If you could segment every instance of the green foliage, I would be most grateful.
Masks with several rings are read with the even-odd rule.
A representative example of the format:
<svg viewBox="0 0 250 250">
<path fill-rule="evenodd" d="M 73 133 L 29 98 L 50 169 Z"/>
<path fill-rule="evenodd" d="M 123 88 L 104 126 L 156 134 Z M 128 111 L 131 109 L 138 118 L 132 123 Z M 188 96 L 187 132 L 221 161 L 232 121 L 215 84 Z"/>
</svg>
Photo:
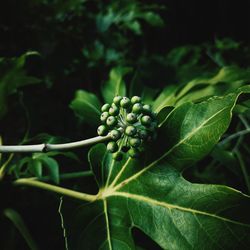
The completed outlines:
<svg viewBox="0 0 250 250">
<path fill-rule="evenodd" d="M 74 100 L 71 102 L 70 107 L 73 109 L 77 116 L 81 118 L 81 119 L 85 119 L 86 122 L 90 122 L 91 124 L 95 124 L 99 123 L 97 118 L 101 115 L 100 110 L 101 105 L 100 102 L 97 97 L 93 94 L 83 90 L 78 90 L 76 93 Z"/>
<path fill-rule="evenodd" d="M 109 135 L 108 146 L 98 143 L 95 147 L 66 152 L 57 152 L 0 154 L 0 194 L 2 198 L 0 205 L 0 249 L 16 250 L 29 248 L 50 249 L 208 249 L 248 249 L 250 230 L 249 210 L 250 178 L 250 147 L 248 142 L 250 134 L 250 80 L 249 62 L 250 48 L 246 43 L 228 38 L 216 38 L 214 42 L 184 45 L 187 41 L 176 41 L 169 32 L 173 28 L 168 21 L 168 10 L 152 1 L 124 0 L 99 1 L 73 0 L 68 1 L 28 0 L 23 3 L 15 2 L 15 9 L 10 0 L 10 10 L 18 21 L 18 25 L 3 19 L 0 29 L 4 34 L 0 43 L 0 98 L 0 144 L 62 143 L 90 137 Z M 50 195 L 43 191 L 20 187 L 21 184 L 53 191 L 59 195 Z M 118 121 L 127 127 L 114 127 Z M 187 37 L 193 38 L 190 30 Z M 26 52 L 32 49 L 39 52 Z M 131 136 L 125 138 L 125 132 Z M 55 137 L 44 133 L 63 137 Z"/>
<path fill-rule="evenodd" d="M 125 96 L 126 94 L 126 87 L 125 83 L 123 79 L 125 75 L 129 73 L 131 70 L 131 68 L 122 67 L 118 67 L 112 69 L 109 76 L 109 80 L 103 85 L 102 92 L 103 97 L 105 102 L 111 103 L 113 101 L 113 97 L 118 95 L 121 96 Z"/>
<path fill-rule="evenodd" d="M 141 230 L 160 245 L 164 249 L 189 249 L 193 248 L 214 249 L 224 248 L 229 249 L 239 248 L 246 249 L 249 243 L 250 221 L 245 211 L 250 208 L 250 201 L 249 197 L 233 189 L 223 186 L 215 185 L 193 184 L 185 180 L 181 175 L 182 170 L 200 159 L 210 152 L 230 124 L 233 109 L 237 100 L 242 93 L 250 93 L 250 86 L 246 86 L 235 92 L 222 97 L 211 98 L 198 104 L 187 103 L 175 108 L 167 118 L 161 128 L 164 134 L 164 138 L 168 138 L 167 142 L 161 155 L 155 160 L 147 163 L 129 158 L 120 163 L 111 160 L 102 144 L 94 147 L 89 154 L 89 161 L 100 189 L 97 198 L 96 202 L 79 207 L 68 219 L 66 230 L 70 249 L 81 249 L 85 247 L 89 249 L 97 249 L 101 247 L 108 249 L 135 249 L 136 246 L 131 234 L 131 230 L 134 226 Z M 93 232 L 99 234 L 98 238 L 92 239 Z"/>
<path fill-rule="evenodd" d="M 38 55 L 38 53 L 36 52 L 28 52 L 18 57 L 9 59 L 7 58 L 0 58 L 0 119 L 5 115 L 8 109 L 8 97 L 13 94 L 17 92 L 18 89 L 27 85 L 36 84 L 40 82 L 40 80 L 34 77 L 27 75 L 26 71 L 25 70 L 25 64 L 26 58 L 32 55 Z"/>
</svg>

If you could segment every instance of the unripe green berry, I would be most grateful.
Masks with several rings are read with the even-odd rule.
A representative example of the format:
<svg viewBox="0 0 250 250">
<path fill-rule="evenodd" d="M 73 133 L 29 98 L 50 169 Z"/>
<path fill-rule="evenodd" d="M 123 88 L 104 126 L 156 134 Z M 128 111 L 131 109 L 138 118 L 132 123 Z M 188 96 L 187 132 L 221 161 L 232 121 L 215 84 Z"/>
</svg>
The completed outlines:
<svg viewBox="0 0 250 250">
<path fill-rule="evenodd" d="M 148 132 L 144 129 L 140 129 L 139 131 L 138 129 L 138 134 L 141 139 L 145 140 L 148 136 Z"/>
<path fill-rule="evenodd" d="M 116 141 L 116 140 L 120 139 L 121 135 L 121 132 L 119 130 L 115 130 L 115 129 L 111 131 L 110 134 L 111 138 Z"/>
<path fill-rule="evenodd" d="M 137 96 L 133 96 L 131 99 L 131 103 L 133 104 L 142 102 L 141 101 L 141 97 Z"/>
<path fill-rule="evenodd" d="M 127 122 L 131 124 L 135 123 L 137 120 L 137 115 L 134 113 L 129 113 L 128 115 L 127 113 L 126 120 Z"/>
<path fill-rule="evenodd" d="M 140 152 L 139 153 L 138 149 L 132 148 L 130 149 L 129 149 L 128 153 L 131 158 L 137 158 L 139 156 Z"/>
<path fill-rule="evenodd" d="M 107 150 L 112 153 L 116 152 L 118 150 L 118 146 L 116 142 L 112 141 L 110 141 L 107 145 Z"/>
<path fill-rule="evenodd" d="M 120 102 L 120 106 L 126 109 L 130 107 L 131 103 L 130 99 L 126 97 L 123 97 Z"/>
<path fill-rule="evenodd" d="M 145 114 L 151 114 L 152 110 L 150 105 L 146 104 L 142 106 L 144 107 L 143 108 L 142 112 Z"/>
<path fill-rule="evenodd" d="M 121 96 L 115 96 L 113 99 L 113 103 L 117 105 L 118 107 L 120 104 L 120 102 L 122 98 Z"/>
<path fill-rule="evenodd" d="M 100 117 L 100 119 L 102 122 L 106 122 L 107 118 L 109 117 L 109 113 L 106 111 L 102 113 Z"/>
<path fill-rule="evenodd" d="M 130 138 L 129 140 L 129 144 L 133 147 L 139 147 L 141 143 L 141 140 L 138 138 Z"/>
<path fill-rule="evenodd" d="M 146 115 L 141 118 L 141 123 L 146 126 L 149 126 L 151 124 L 152 120 L 152 118 L 150 116 Z"/>
<path fill-rule="evenodd" d="M 119 108 L 117 106 L 113 105 L 109 108 L 109 114 L 113 116 L 117 116 L 119 113 Z"/>
<path fill-rule="evenodd" d="M 109 116 L 106 121 L 106 124 L 111 127 L 118 125 L 117 124 L 117 119 L 113 116 Z"/>
<path fill-rule="evenodd" d="M 130 125 L 128 126 L 127 126 L 125 130 L 125 134 L 129 136 L 134 136 L 136 134 L 137 130 L 134 126 Z"/>
<path fill-rule="evenodd" d="M 108 131 L 108 130 L 107 126 L 103 125 L 101 125 L 97 128 L 97 132 L 99 136 L 103 136 L 107 135 Z"/>
<path fill-rule="evenodd" d="M 121 161 L 123 157 L 123 154 L 119 151 L 117 152 L 112 155 L 112 158 L 117 161 Z"/>
<path fill-rule="evenodd" d="M 142 104 L 140 103 L 135 103 L 132 108 L 132 112 L 137 114 L 141 113 L 142 109 Z"/>
<path fill-rule="evenodd" d="M 105 104 L 101 107 L 101 111 L 104 112 L 109 110 L 110 106 L 111 105 L 107 103 Z"/>
</svg>

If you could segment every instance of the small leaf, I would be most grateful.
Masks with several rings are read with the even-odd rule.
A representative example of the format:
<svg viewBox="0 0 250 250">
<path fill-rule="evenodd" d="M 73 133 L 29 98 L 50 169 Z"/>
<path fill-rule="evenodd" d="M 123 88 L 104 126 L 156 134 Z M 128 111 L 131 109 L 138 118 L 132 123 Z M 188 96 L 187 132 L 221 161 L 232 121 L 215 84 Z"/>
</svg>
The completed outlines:
<svg viewBox="0 0 250 250">
<path fill-rule="evenodd" d="M 95 178 L 97 183 L 100 188 L 104 185 L 103 175 L 104 176 L 102 165 L 103 167 L 103 162 L 104 156 L 107 152 L 105 144 L 97 144 L 91 148 L 88 154 L 88 160 L 90 164 L 90 166 L 92 170 L 95 174 Z"/>
<path fill-rule="evenodd" d="M 99 123 L 99 117 L 101 113 L 100 111 L 101 105 L 101 104 L 96 95 L 92 93 L 82 90 L 78 90 L 75 95 L 75 97 L 71 103 L 70 108 L 74 110 L 75 114 L 80 118 L 86 122 L 91 124 L 95 124 L 95 125 Z"/>
<path fill-rule="evenodd" d="M 170 113 L 170 112 L 175 108 L 171 106 L 167 106 L 163 108 L 163 110 L 162 108 L 158 114 L 157 112 L 157 122 L 159 126 L 161 126 L 167 118 Z"/>
<path fill-rule="evenodd" d="M 28 167 L 31 172 L 38 178 L 41 178 L 42 176 L 42 162 L 38 159 L 30 159 L 30 161 L 28 163 Z"/>
<path fill-rule="evenodd" d="M 142 17 L 143 19 L 151 25 L 154 26 L 163 26 L 164 24 L 164 23 L 163 19 L 160 17 L 161 16 L 151 11 L 147 11 L 149 12 L 144 13 Z"/>
<path fill-rule="evenodd" d="M 175 103 L 175 93 L 177 89 L 177 86 L 173 85 L 168 85 L 170 86 L 165 87 L 159 95 L 155 100 L 152 108 L 156 113 L 160 112 L 160 110 L 167 106 L 173 106 Z"/>
<path fill-rule="evenodd" d="M 126 96 L 126 86 L 123 79 L 125 75 L 131 72 L 131 68 L 125 67 L 116 67 L 111 70 L 108 81 L 106 81 L 101 90 L 103 98 L 104 98 L 105 102 L 110 103 L 112 103 L 114 96 L 118 95 L 122 96 Z"/>
<path fill-rule="evenodd" d="M 27 75 L 27 74 L 24 67 L 25 66 L 25 62 L 28 56 L 33 55 L 38 55 L 38 53 L 36 52 L 27 52 L 19 57 L 11 58 L 12 59 L 6 58 L 0 58 L 0 120 L 6 113 L 8 108 L 7 104 L 7 100 L 9 96 L 17 91 L 17 89 L 27 85 L 40 83 L 41 81 L 40 79 Z"/>
<path fill-rule="evenodd" d="M 38 158 L 43 162 L 44 165 L 48 170 L 51 180 L 57 184 L 59 183 L 59 166 L 56 160 L 52 158 L 45 155 L 42 156 Z"/>
<path fill-rule="evenodd" d="M 249 81 L 250 74 L 250 70 L 245 69 L 241 69 L 235 66 L 225 67 L 220 69 L 218 73 L 211 77 L 206 77 L 196 78 L 187 83 L 178 93 L 176 97 L 176 103 L 179 105 L 185 102 L 190 101 L 198 100 L 205 97 L 216 95 L 220 95 L 228 93 L 228 90 L 232 91 L 238 88 Z"/>
</svg>

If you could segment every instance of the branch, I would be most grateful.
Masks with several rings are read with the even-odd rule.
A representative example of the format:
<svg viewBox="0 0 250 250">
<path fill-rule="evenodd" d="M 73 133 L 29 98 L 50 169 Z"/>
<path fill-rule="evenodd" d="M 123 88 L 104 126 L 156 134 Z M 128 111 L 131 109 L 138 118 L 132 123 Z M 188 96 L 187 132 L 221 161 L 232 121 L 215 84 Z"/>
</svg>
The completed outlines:
<svg viewBox="0 0 250 250">
<path fill-rule="evenodd" d="M 108 136 L 99 136 L 79 141 L 61 144 L 47 144 L 25 145 L 16 145 L 10 146 L 0 145 L 0 153 L 8 153 L 27 152 L 44 152 L 60 150 L 66 150 L 79 147 L 86 146 L 106 141 L 106 140 L 110 139 L 110 135 L 106 135 Z"/>
</svg>

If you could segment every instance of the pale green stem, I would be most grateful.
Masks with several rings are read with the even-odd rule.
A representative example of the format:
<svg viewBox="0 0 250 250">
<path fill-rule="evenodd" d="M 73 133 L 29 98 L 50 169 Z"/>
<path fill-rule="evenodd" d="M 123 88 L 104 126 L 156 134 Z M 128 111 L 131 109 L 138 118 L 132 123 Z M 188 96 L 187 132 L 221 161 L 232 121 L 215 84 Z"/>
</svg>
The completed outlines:
<svg viewBox="0 0 250 250">
<path fill-rule="evenodd" d="M 61 196 L 60 198 L 59 209 L 58 207 L 58 212 L 60 216 L 61 221 L 61 225 L 63 232 L 64 239 L 65 245 L 65 250 L 69 250 L 68 245 L 67 235 L 65 226 L 64 225 L 64 220 L 62 212 L 61 208 L 62 209 L 63 200 L 63 196 Z"/>
<path fill-rule="evenodd" d="M 93 176 L 93 173 L 90 169 L 89 171 L 85 171 L 69 173 L 61 174 L 59 177 L 60 180 L 65 180 L 79 178 Z M 35 177 L 29 178 L 27 179 L 42 181 L 47 181 L 51 180 L 51 177 L 49 176 L 45 176 L 40 178 Z"/>
<path fill-rule="evenodd" d="M 75 148 L 80 147 L 87 146 L 98 143 L 103 142 L 111 138 L 110 135 L 106 135 L 108 136 L 99 136 L 88 139 L 75 142 L 66 143 L 62 144 L 46 144 L 26 145 L 17 145 L 9 146 L 1 145 L 0 148 L 0 153 L 5 153 L 24 152 L 44 152 L 62 150 L 66 150 Z"/>
<path fill-rule="evenodd" d="M 86 201 L 91 202 L 95 201 L 97 197 L 96 195 L 92 195 L 76 191 L 69 189 L 64 188 L 57 186 L 45 183 L 35 180 L 23 178 L 24 179 L 19 179 L 13 182 L 14 185 L 19 186 L 29 186 L 34 187 L 45 190 L 53 192 L 66 196 L 71 197 L 77 199 Z"/>
<path fill-rule="evenodd" d="M 38 248 L 31 235 L 22 218 L 15 210 L 8 208 L 3 211 L 3 214 L 13 223 L 25 240 L 27 244 L 31 250 L 38 250 Z"/>
<path fill-rule="evenodd" d="M 239 117 L 242 122 L 247 129 L 250 128 L 250 127 L 247 120 L 246 120 L 244 116 L 240 115 L 239 116 Z"/>
<path fill-rule="evenodd" d="M 4 177 L 4 176 L 8 169 L 8 166 L 14 155 L 15 154 L 11 154 L 9 157 L 1 167 L 0 170 L 0 182 Z"/>
<path fill-rule="evenodd" d="M 109 171 L 107 179 L 105 186 L 105 188 L 107 188 L 109 184 L 110 180 L 113 170 L 114 164 L 115 164 L 115 160 L 113 158 L 112 161 L 110 165 Z M 120 143 L 118 151 L 120 151 L 122 146 L 124 142 L 125 137 L 122 137 Z"/>
<path fill-rule="evenodd" d="M 245 163 L 244 162 L 239 151 L 238 150 L 235 152 L 239 162 L 243 175 L 248 191 L 249 195 L 250 193 L 250 179 L 246 169 Z"/>
<path fill-rule="evenodd" d="M 250 128 L 244 130 L 242 130 L 231 135 L 226 138 L 219 143 L 220 144 L 222 145 L 227 143 L 232 140 L 240 136 L 250 133 Z"/>
</svg>

